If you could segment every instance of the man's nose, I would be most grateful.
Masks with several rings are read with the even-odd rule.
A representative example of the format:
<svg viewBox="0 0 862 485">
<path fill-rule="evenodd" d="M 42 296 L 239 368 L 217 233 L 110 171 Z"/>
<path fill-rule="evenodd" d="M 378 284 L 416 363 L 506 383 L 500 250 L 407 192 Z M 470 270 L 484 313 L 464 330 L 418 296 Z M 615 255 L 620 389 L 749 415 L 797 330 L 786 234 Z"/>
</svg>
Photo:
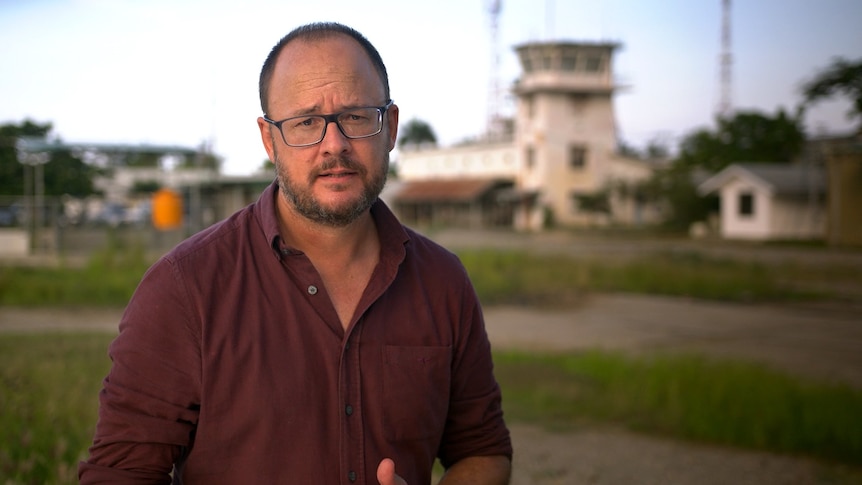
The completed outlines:
<svg viewBox="0 0 862 485">
<path fill-rule="evenodd" d="M 350 139 L 345 136 L 337 122 L 333 120 L 328 122 L 326 126 L 323 139 L 321 142 L 321 148 L 328 153 L 342 153 L 350 149 Z"/>
</svg>

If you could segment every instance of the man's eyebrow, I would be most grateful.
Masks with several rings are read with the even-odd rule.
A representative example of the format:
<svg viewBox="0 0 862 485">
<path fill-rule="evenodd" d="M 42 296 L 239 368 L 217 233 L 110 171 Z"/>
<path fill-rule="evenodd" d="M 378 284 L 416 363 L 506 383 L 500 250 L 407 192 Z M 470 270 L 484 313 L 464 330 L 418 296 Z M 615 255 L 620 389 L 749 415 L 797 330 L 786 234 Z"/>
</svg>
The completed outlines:
<svg viewBox="0 0 862 485">
<path fill-rule="evenodd" d="M 335 114 L 333 113 L 322 113 L 320 109 L 320 105 L 315 104 L 309 107 L 301 109 L 295 112 L 296 113 L 289 117 L 293 117 L 314 115 Z M 343 106 L 338 110 L 334 113 L 340 113 L 356 109 L 370 107 L 366 104 L 351 104 Z"/>
<path fill-rule="evenodd" d="M 302 116 L 309 115 L 319 114 L 320 109 L 319 105 L 314 105 L 309 107 L 303 108 L 293 113 L 290 117 Z"/>
</svg>

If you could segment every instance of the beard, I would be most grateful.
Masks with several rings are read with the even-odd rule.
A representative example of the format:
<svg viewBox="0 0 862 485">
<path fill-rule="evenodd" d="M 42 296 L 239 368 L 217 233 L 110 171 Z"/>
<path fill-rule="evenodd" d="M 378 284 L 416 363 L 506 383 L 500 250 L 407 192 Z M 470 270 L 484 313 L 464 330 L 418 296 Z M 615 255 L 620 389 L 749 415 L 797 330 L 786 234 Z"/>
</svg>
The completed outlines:
<svg viewBox="0 0 862 485">
<path fill-rule="evenodd" d="M 277 151 L 275 157 L 276 174 L 281 194 L 285 199 L 300 215 L 313 222 L 332 227 L 344 227 L 355 221 L 373 205 L 385 185 L 389 166 L 389 156 L 388 152 L 384 155 L 384 159 L 379 170 L 368 179 L 368 171 L 360 164 L 347 157 L 335 157 L 325 160 L 323 164 L 309 174 L 305 184 L 292 180 Z M 353 171 L 360 175 L 363 180 L 363 190 L 359 198 L 352 202 L 331 207 L 325 207 L 313 194 L 312 187 L 320 173 L 337 167 Z"/>
</svg>

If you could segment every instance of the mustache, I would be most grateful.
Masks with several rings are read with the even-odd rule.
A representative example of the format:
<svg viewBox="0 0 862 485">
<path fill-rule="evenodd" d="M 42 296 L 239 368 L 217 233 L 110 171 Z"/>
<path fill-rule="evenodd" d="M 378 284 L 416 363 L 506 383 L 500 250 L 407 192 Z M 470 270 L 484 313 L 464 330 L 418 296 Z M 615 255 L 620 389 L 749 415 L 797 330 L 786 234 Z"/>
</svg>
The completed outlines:
<svg viewBox="0 0 862 485">
<path fill-rule="evenodd" d="M 331 157 L 326 160 L 310 174 L 312 178 L 320 175 L 322 173 L 337 168 L 353 171 L 363 174 L 367 171 L 361 164 L 347 157 L 341 156 L 334 157 Z"/>
</svg>

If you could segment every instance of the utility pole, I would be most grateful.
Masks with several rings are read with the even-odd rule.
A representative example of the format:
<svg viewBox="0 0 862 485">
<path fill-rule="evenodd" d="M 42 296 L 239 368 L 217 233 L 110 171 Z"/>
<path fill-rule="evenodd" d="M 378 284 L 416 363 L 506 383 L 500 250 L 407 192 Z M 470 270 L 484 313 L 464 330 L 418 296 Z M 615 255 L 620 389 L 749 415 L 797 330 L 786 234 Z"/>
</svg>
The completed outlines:
<svg viewBox="0 0 862 485">
<path fill-rule="evenodd" d="M 720 99 L 718 107 L 718 116 L 723 119 L 728 119 L 732 114 L 733 109 L 732 104 L 732 69 L 731 24 L 731 0 L 722 0 L 722 18 L 721 41 L 720 68 Z"/>
<path fill-rule="evenodd" d="M 502 130 L 500 117 L 500 105 L 499 62 L 498 22 L 500 13 L 502 9 L 502 0 L 490 0 L 488 11 L 490 23 L 490 42 L 491 56 L 489 80 L 486 128 L 486 136 L 490 139 L 494 139 L 498 137 L 502 134 Z"/>
<path fill-rule="evenodd" d="M 45 208 L 44 193 L 44 165 L 50 161 L 50 154 L 46 151 L 31 148 L 28 143 L 28 140 L 19 140 L 16 144 L 17 156 L 19 163 L 31 167 L 33 174 L 32 180 L 33 184 L 33 196 L 27 198 L 31 201 L 29 205 L 30 215 L 28 221 L 30 237 L 30 251 L 34 252 L 42 249 L 41 238 L 41 229 L 43 225 L 43 216 Z M 30 187 L 25 187 L 25 191 Z"/>
</svg>

